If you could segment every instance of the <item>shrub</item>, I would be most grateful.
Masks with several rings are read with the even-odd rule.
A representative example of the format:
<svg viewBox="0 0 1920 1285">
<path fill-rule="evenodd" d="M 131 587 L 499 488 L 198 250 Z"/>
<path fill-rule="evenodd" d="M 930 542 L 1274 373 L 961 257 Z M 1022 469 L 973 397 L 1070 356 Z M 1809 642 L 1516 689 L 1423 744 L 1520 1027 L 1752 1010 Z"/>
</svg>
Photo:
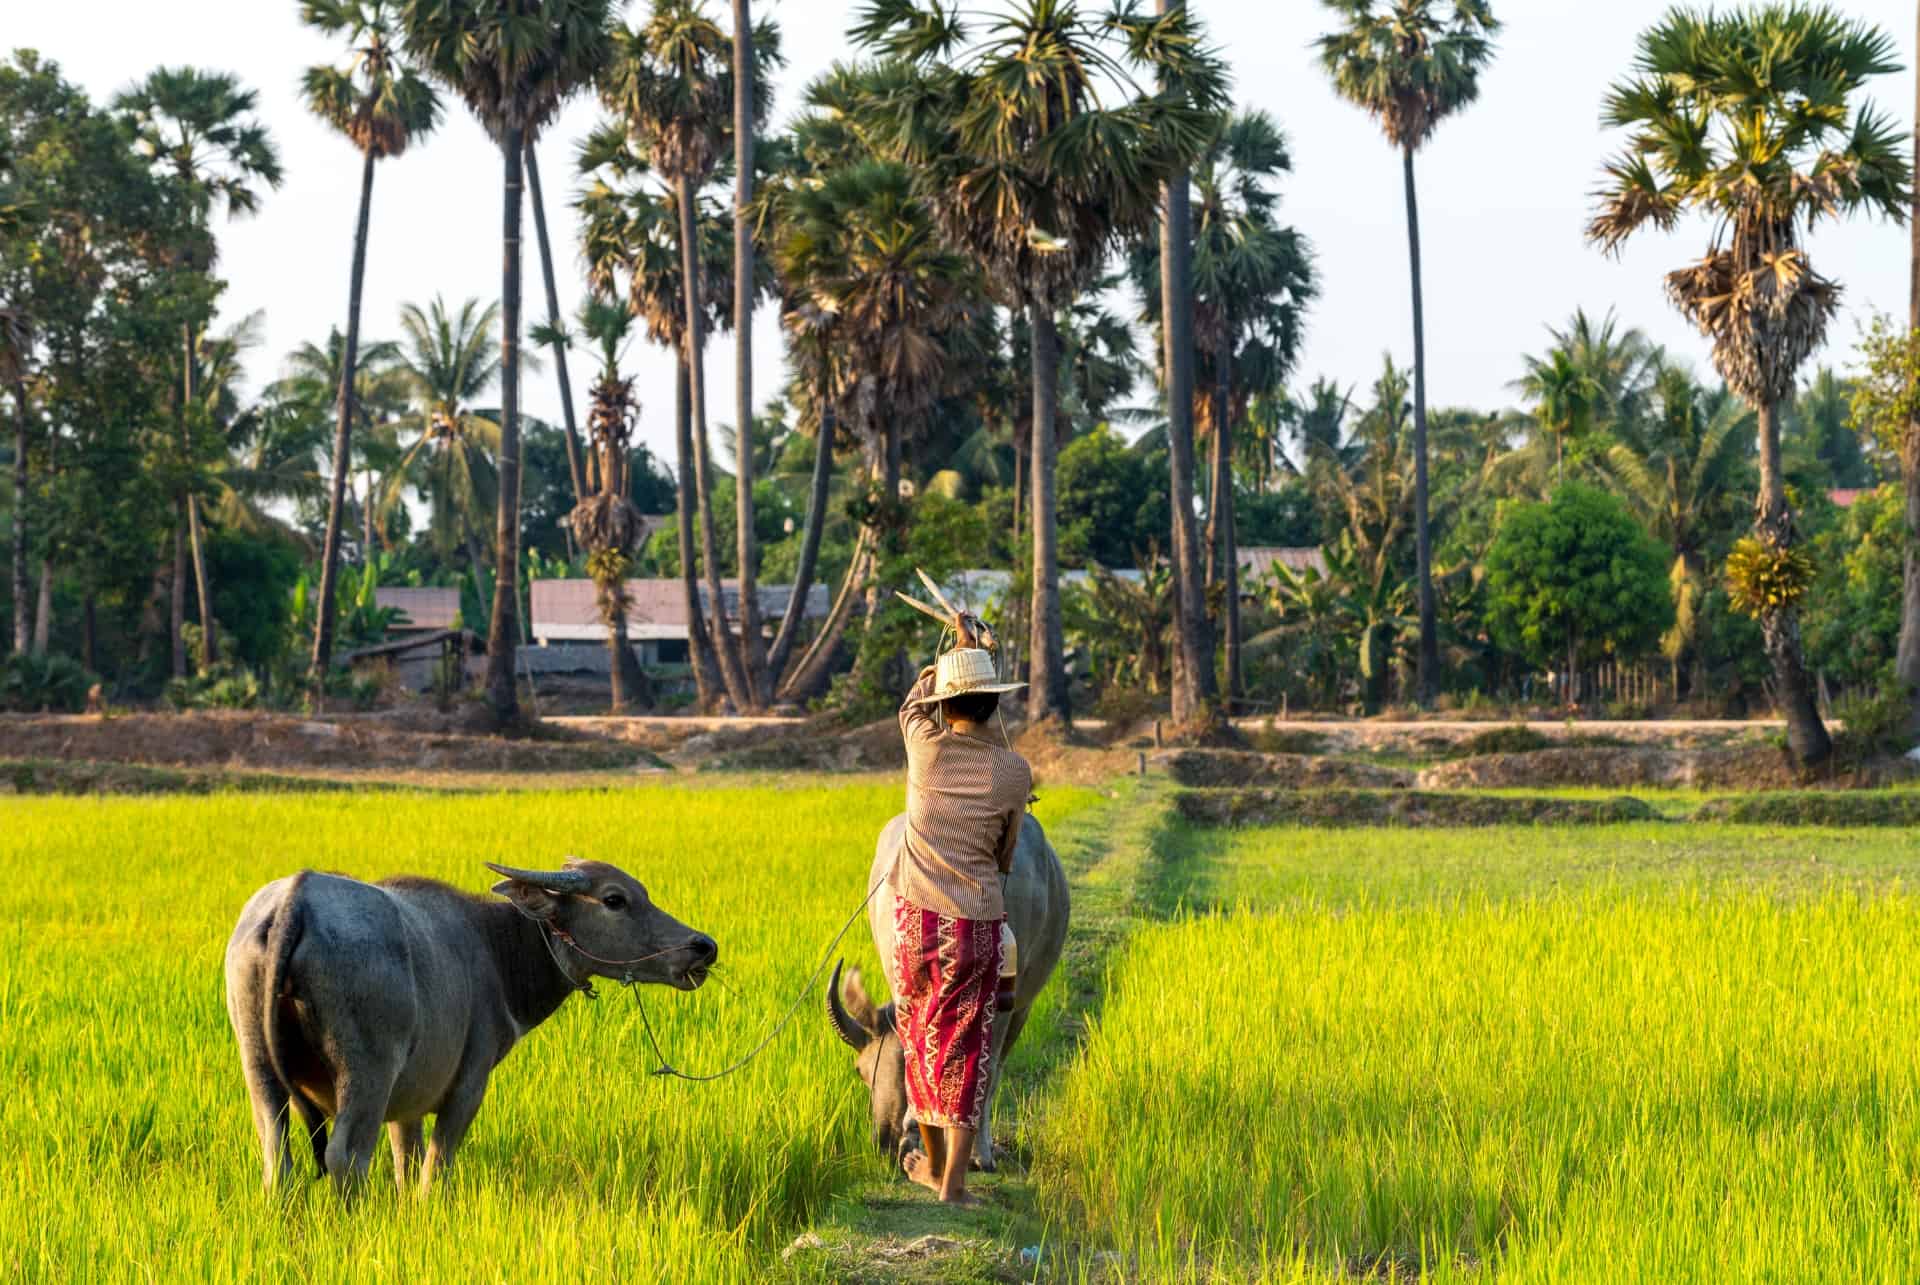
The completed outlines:
<svg viewBox="0 0 1920 1285">
<path fill-rule="evenodd" d="M 1873 689 L 1844 696 L 1835 704 L 1834 713 L 1844 726 L 1836 741 L 1836 755 L 1845 761 L 1856 762 L 1875 757 L 1904 754 L 1914 743 L 1908 728 L 1912 713 L 1912 697 L 1906 685 L 1895 679 L 1889 669 Z"/>
<path fill-rule="evenodd" d="M 1551 747 L 1554 743 L 1549 737 L 1523 724 L 1514 724 L 1475 734 L 1460 745 L 1457 754 L 1462 757 L 1502 753 L 1527 753 Z"/>
<path fill-rule="evenodd" d="M 16 653 L 0 663 L 0 709 L 21 712 L 81 712 L 85 707 L 88 690 L 99 680 L 75 660 L 61 655 L 38 657 Z"/>
</svg>

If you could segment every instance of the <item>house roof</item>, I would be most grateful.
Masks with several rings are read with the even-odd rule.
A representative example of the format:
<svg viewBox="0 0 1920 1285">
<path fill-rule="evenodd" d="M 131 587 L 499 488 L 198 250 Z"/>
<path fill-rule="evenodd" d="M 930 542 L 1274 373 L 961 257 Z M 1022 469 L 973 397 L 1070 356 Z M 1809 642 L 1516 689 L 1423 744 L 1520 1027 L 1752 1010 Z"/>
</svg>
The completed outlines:
<svg viewBox="0 0 1920 1285">
<path fill-rule="evenodd" d="M 357 649 L 345 654 L 342 659 L 349 662 L 379 657 L 400 658 L 414 653 L 440 649 L 442 645 L 450 641 L 461 641 L 470 654 L 485 654 L 487 640 L 468 629 L 442 629 L 415 634 Z"/>
<path fill-rule="evenodd" d="M 459 591 L 454 588 L 381 586 L 375 588 L 375 604 L 381 608 L 393 608 L 403 613 L 403 619 L 394 626 L 395 631 L 443 630 L 453 628 L 459 611 Z"/>
<path fill-rule="evenodd" d="M 531 632 L 539 641 L 605 640 L 606 632 L 600 618 L 595 584 L 589 579 L 535 579 L 531 585 Z M 683 582 L 676 578 L 633 579 L 626 582 L 628 602 L 627 635 L 632 640 L 685 639 L 688 635 L 688 619 Z M 757 585 L 757 594 L 763 618 L 777 621 L 786 612 L 792 591 L 791 585 Z M 816 583 L 809 590 L 804 615 L 811 620 L 826 617 L 830 606 L 828 585 Z M 722 593 L 729 620 L 737 622 L 740 605 L 738 581 L 722 583 Z M 704 585 L 698 586 L 703 610 L 711 610 L 711 602 Z"/>
<path fill-rule="evenodd" d="M 1295 571 L 1314 570 L 1324 572 L 1325 562 L 1321 549 L 1317 546 L 1294 547 L 1280 546 L 1252 546 L 1239 549 L 1239 564 L 1249 580 L 1265 579 L 1277 565 Z"/>
<path fill-rule="evenodd" d="M 1869 493 L 1870 488 L 1838 488 L 1828 491 L 1828 497 L 1833 504 L 1842 509 L 1851 507 L 1861 496 Z"/>
</svg>

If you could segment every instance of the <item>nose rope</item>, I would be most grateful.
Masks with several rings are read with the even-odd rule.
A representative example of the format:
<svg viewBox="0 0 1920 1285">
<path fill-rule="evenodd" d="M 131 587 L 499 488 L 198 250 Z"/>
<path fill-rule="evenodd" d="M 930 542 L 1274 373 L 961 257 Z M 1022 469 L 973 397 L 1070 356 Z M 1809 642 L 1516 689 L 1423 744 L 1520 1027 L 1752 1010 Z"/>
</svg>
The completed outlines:
<svg viewBox="0 0 1920 1285">
<path fill-rule="evenodd" d="M 651 1026 L 639 991 L 630 978 L 622 980 L 633 994 L 648 1042 L 659 1065 L 649 1073 L 654 1076 L 666 1076 L 697 1083 L 717 1080 L 738 1071 L 762 1053 L 792 1020 L 817 983 L 834 951 L 885 882 L 885 876 L 876 881 L 827 946 L 819 963 L 783 1014 L 767 1034 L 744 1055 L 716 1072 L 705 1074 L 691 1074 L 674 1067 L 666 1058 Z"/>
</svg>

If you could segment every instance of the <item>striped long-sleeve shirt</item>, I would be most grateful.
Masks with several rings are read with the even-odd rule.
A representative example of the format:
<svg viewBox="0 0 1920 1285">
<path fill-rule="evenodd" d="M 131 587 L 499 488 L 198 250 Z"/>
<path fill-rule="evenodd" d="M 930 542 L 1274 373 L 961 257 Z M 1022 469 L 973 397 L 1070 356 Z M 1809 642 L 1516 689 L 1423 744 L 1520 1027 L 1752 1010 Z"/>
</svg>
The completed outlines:
<svg viewBox="0 0 1920 1285">
<path fill-rule="evenodd" d="M 888 882 L 897 896 L 915 905 L 957 918 L 998 920 L 1005 914 L 998 875 L 1010 868 L 1032 786 L 1031 770 L 1021 755 L 987 740 L 941 727 L 929 706 L 914 703 L 932 690 L 935 670 L 924 669 L 900 709 L 899 719 L 908 754 L 907 821 L 904 849 Z"/>
</svg>

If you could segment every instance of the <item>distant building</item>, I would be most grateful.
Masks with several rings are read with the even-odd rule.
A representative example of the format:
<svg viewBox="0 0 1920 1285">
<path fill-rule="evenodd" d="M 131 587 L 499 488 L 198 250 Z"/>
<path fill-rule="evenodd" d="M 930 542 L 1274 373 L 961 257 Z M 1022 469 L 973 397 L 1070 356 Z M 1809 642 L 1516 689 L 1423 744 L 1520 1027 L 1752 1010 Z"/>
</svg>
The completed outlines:
<svg viewBox="0 0 1920 1285">
<path fill-rule="evenodd" d="M 626 585 L 628 601 L 626 635 L 638 648 L 641 664 L 686 664 L 689 626 L 683 582 L 676 578 L 629 580 Z M 595 584 L 587 579 L 535 579 L 531 585 L 531 634 L 541 646 L 589 643 L 604 648 L 607 634 L 600 615 Z M 776 630 L 793 592 L 791 585 L 759 585 L 756 591 L 765 627 Z M 830 608 L 829 586 L 816 582 L 809 591 L 803 617 L 808 620 L 824 619 Z M 740 605 L 738 581 L 722 583 L 722 594 L 730 629 L 737 633 Z M 711 619 L 711 603 L 704 584 L 699 587 L 701 606 Z"/>
<path fill-rule="evenodd" d="M 1277 565 L 1295 572 L 1313 570 L 1323 574 L 1327 568 L 1321 548 L 1317 546 L 1253 546 L 1239 549 L 1242 589 L 1266 579 Z"/>
<path fill-rule="evenodd" d="M 1835 506 L 1844 509 L 1849 508 L 1862 496 L 1870 493 L 1873 488 L 1836 488 L 1828 491 L 1828 497 Z"/>
<path fill-rule="evenodd" d="M 454 629 L 459 611 L 459 590 L 449 587 L 378 586 L 375 590 L 375 606 L 397 610 L 402 615 L 389 632 L 396 636 Z"/>
</svg>

